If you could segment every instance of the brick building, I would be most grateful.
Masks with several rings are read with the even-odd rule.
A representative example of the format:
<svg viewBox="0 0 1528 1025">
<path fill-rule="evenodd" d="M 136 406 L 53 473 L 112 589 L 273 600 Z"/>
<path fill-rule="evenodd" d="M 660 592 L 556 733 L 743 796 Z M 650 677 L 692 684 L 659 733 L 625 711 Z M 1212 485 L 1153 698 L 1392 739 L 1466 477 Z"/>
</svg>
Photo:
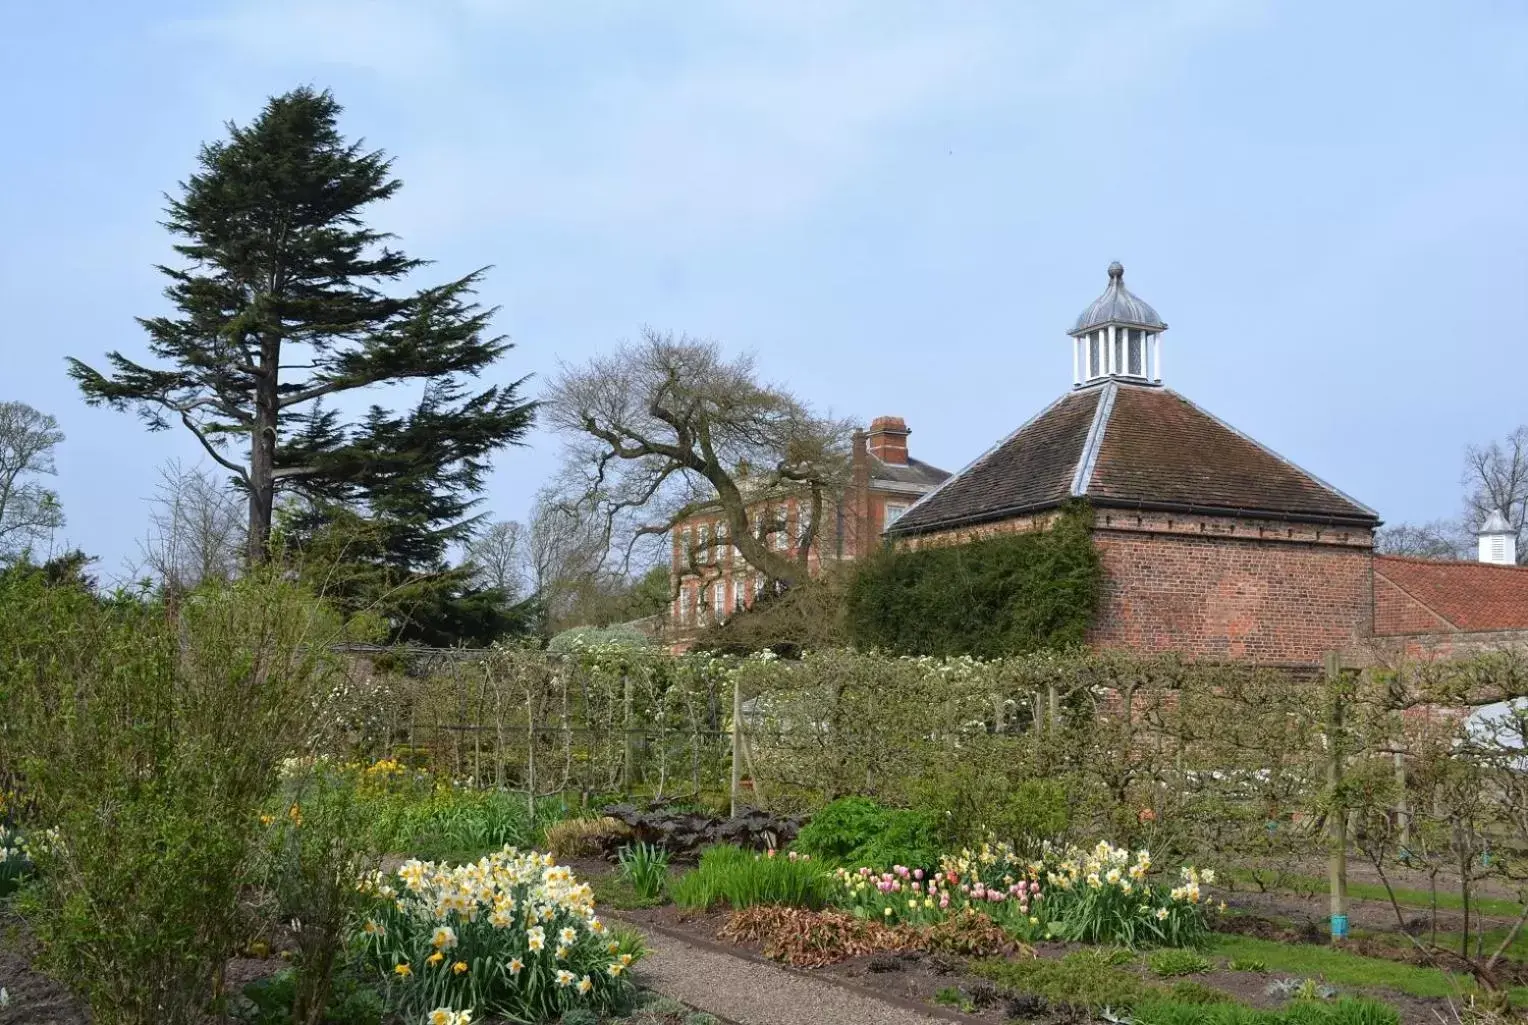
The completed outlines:
<svg viewBox="0 0 1528 1025">
<path fill-rule="evenodd" d="M 823 514 L 829 521 L 820 525 L 808 554 L 808 567 L 814 577 L 826 566 L 855 560 L 881 544 L 881 534 L 917 501 L 950 476 L 948 472 L 911 457 L 908 448 L 909 429 L 902 417 L 882 416 L 853 436 L 849 482 L 841 494 L 823 503 Z M 765 577 L 744 561 L 740 552 L 727 542 L 727 526 L 717 509 L 697 514 L 677 525 L 673 532 L 671 571 L 675 598 L 670 616 L 679 637 L 749 606 L 766 585 Z M 751 530 L 767 546 L 785 556 L 796 557 L 811 504 L 798 495 L 785 491 L 759 495 L 749 506 Z"/>
<path fill-rule="evenodd" d="M 1104 600 L 1091 634 L 1093 645 L 1286 665 L 1315 665 L 1332 649 L 1356 650 L 1390 638 L 1411 650 L 1449 648 L 1528 631 L 1528 569 L 1509 565 L 1433 562 L 1375 556 L 1373 535 L 1381 520 L 1376 512 L 1162 385 L 1162 337 L 1167 327 L 1154 309 L 1124 288 L 1122 266 L 1114 263 L 1105 292 L 1080 315 L 1072 329 L 1074 387 L 930 493 L 886 529 L 888 540 L 905 547 L 955 543 L 996 532 L 1043 527 L 1069 500 L 1085 499 L 1096 512 L 1094 535 L 1107 576 Z M 1482 538 L 1482 559 L 1511 564 L 1497 540 Z"/>
</svg>

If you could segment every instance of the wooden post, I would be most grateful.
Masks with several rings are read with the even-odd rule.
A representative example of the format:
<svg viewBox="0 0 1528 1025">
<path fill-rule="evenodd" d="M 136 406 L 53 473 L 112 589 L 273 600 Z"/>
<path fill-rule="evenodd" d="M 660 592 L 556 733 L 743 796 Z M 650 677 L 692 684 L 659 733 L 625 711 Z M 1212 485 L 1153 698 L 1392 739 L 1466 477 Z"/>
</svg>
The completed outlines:
<svg viewBox="0 0 1528 1025">
<path fill-rule="evenodd" d="M 1325 662 L 1328 703 L 1326 730 L 1328 763 L 1328 798 L 1327 819 L 1329 843 L 1328 873 L 1332 938 L 1334 943 L 1346 936 L 1347 910 L 1347 849 L 1348 818 L 1347 809 L 1340 795 L 1343 781 L 1344 743 L 1344 714 L 1340 657 L 1337 651 L 1327 653 Z"/>
<path fill-rule="evenodd" d="M 633 684 L 629 674 L 624 672 L 622 677 L 623 693 L 623 735 L 624 739 L 622 765 L 623 788 L 629 792 L 634 782 L 634 771 L 635 751 L 633 735 Z"/>
<path fill-rule="evenodd" d="M 730 778 L 731 798 L 731 817 L 736 817 L 739 812 L 739 800 L 741 788 L 742 751 L 742 738 L 741 729 L 742 707 L 740 681 L 734 676 L 734 686 L 731 735 L 731 774 Z"/>
<path fill-rule="evenodd" d="M 1400 835 L 1399 844 L 1408 854 L 1411 843 L 1411 818 L 1407 793 L 1407 774 L 1404 754 L 1398 750 L 1394 755 L 1395 777 L 1398 789 L 1398 796 L 1396 810 Z"/>
</svg>

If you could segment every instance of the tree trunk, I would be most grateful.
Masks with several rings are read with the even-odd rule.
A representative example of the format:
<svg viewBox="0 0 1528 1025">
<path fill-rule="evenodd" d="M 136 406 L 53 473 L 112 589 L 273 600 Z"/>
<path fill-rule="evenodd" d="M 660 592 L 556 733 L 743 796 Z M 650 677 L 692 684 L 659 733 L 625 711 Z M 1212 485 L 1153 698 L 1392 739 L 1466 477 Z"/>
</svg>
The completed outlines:
<svg viewBox="0 0 1528 1025">
<path fill-rule="evenodd" d="M 251 566 L 261 565 L 269 560 L 275 489 L 274 464 L 279 406 L 278 375 L 280 340 L 266 338 L 262 345 L 262 373 L 256 377 L 255 400 L 255 421 L 251 441 L 249 483 L 248 559 Z"/>
</svg>

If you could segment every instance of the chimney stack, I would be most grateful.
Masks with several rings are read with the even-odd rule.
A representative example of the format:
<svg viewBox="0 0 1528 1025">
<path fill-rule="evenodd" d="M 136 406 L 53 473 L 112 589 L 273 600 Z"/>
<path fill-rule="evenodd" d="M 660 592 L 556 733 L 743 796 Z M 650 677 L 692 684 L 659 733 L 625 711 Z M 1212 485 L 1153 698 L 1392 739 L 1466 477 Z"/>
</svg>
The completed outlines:
<svg viewBox="0 0 1528 1025">
<path fill-rule="evenodd" d="M 884 464 L 904 466 L 908 464 L 907 436 L 911 433 L 902 418 L 894 416 L 880 416 L 872 421 L 868 434 L 868 451 Z"/>
<path fill-rule="evenodd" d="M 1477 533 L 1479 545 L 1478 556 L 1480 562 L 1485 563 L 1508 565 L 1516 565 L 1516 534 L 1501 510 L 1497 510 L 1492 512 Z"/>
</svg>

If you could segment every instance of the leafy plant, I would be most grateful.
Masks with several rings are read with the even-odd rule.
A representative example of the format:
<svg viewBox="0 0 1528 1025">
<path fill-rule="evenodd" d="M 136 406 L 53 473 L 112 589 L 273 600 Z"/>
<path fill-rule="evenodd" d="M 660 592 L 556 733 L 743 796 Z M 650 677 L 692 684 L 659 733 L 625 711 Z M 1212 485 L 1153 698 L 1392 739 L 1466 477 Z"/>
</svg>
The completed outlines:
<svg viewBox="0 0 1528 1025">
<path fill-rule="evenodd" d="M 913 931 L 893 928 L 839 911 L 816 912 L 800 908 L 762 905 L 735 912 L 717 935 L 728 941 L 759 944 L 764 956 L 798 967 L 820 967 L 857 956 L 874 953 L 892 953 L 915 949 L 919 939 Z"/>
<path fill-rule="evenodd" d="M 798 834 L 792 846 L 797 850 L 832 863 L 883 870 L 898 866 L 931 869 L 939 863 L 938 818 L 930 812 L 888 808 L 864 797 L 845 797 L 832 802 L 816 813 Z"/>
<path fill-rule="evenodd" d="M 235 1018 L 250 1025 L 290 1025 L 299 987 L 297 972 L 291 968 L 284 968 L 275 974 L 247 984 L 232 1005 L 231 1010 Z M 325 1025 L 379 1025 L 386 1010 L 381 992 L 350 974 L 342 972 L 336 976 L 320 1021 Z"/>
<path fill-rule="evenodd" d="M 1260 959 L 1248 957 L 1234 957 L 1229 960 L 1228 965 L 1231 970 L 1258 973 L 1263 973 L 1268 970 L 1266 962 Z"/>
<path fill-rule="evenodd" d="M 622 847 L 619 853 L 619 865 L 622 878 L 631 885 L 640 899 L 651 900 L 657 898 L 662 891 L 667 878 L 669 859 L 668 852 L 651 844 L 639 843 Z"/>
<path fill-rule="evenodd" d="M 674 855 L 683 856 L 715 844 L 726 844 L 759 851 L 781 849 L 794 840 L 800 827 L 800 820 L 751 809 L 730 820 L 701 812 L 673 810 L 663 805 L 642 809 L 630 804 L 618 804 L 604 808 L 604 813 L 628 826 L 634 841 L 661 847 Z"/>
<path fill-rule="evenodd" d="M 29 854 L 25 838 L 19 831 L 9 828 L 0 820 L 0 898 L 6 897 L 17 890 L 24 881 L 34 873 L 34 866 Z"/>
<path fill-rule="evenodd" d="M 1177 949 L 1167 949 L 1154 952 L 1149 959 L 1148 964 L 1153 973 L 1164 978 L 1208 973 L 1213 968 L 1212 963 L 1206 958 L 1189 950 Z"/>
<path fill-rule="evenodd" d="M 397 871 L 397 886 L 379 878 L 372 889 L 376 900 L 356 939 L 372 971 L 385 983 L 389 1005 L 406 1016 L 419 1016 L 436 1009 L 499 1015 L 521 1021 L 547 1021 L 579 1006 L 607 1014 L 628 1004 L 632 990 L 627 970 L 636 959 L 594 914 L 592 892 L 549 856 L 505 850 L 469 865 L 453 866 L 410 861 Z"/>
<path fill-rule="evenodd" d="M 1399 1025 L 1399 1016 L 1395 1009 L 1374 1001 L 1345 999 L 1325 1004 L 1300 1003 L 1279 1011 L 1262 1010 L 1231 1002 L 1209 1004 L 1172 1000 L 1150 1001 L 1137 1005 L 1132 1016 L 1133 1025 Z"/>
<path fill-rule="evenodd" d="M 960 988 L 953 986 L 946 986 L 937 991 L 932 998 L 934 1003 L 938 1005 L 951 1007 L 966 1013 L 970 1013 L 976 1010 L 975 1005 Z"/>
<path fill-rule="evenodd" d="M 1048 1003 L 1096 1011 L 1103 1008 L 1127 1009 L 1162 991 L 1142 980 L 1132 972 L 1112 963 L 1106 951 L 1083 950 L 1073 952 L 1058 960 L 1032 958 L 1013 960 L 984 959 L 971 962 L 969 969 L 973 974 L 990 980 L 1007 989 L 1044 998 Z"/>
<path fill-rule="evenodd" d="M 1102 841 L 1089 851 L 1071 850 L 1048 872 L 1044 906 L 1052 933 L 1070 940 L 1091 943 L 1111 943 L 1130 947 L 1158 944 L 1177 947 L 1203 946 L 1210 934 L 1206 910 L 1201 901 L 1201 885 L 1214 882 L 1213 871 L 1183 867 L 1180 885 L 1169 889 L 1150 882 L 1151 856 L 1145 849 L 1135 854 Z"/>
<path fill-rule="evenodd" d="M 689 907 L 707 908 L 723 902 L 738 909 L 760 904 L 776 904 L 817 909 L 827 904 L 830 891 L 830 876 L 808 856 L 778 855 L 773 851 L 756 855 L 732 845 L 718 845 L 705 849 L 695 870 L 680 877 L 669 887 L 674 903 Z"/>
</svg>

